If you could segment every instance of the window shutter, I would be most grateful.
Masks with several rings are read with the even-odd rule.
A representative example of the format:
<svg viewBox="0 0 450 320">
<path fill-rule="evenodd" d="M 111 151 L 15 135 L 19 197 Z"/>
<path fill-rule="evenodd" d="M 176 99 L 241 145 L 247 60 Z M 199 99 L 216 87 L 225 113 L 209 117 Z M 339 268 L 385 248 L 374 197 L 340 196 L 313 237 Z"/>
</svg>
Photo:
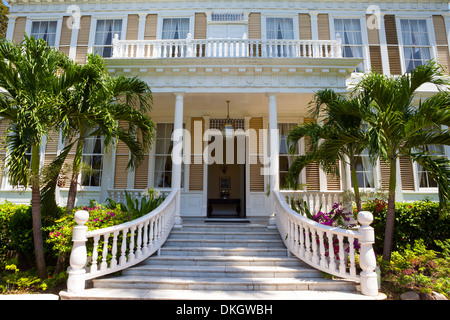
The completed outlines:
<svg viewBox="0 0 450 320">
<path fill-rule="evenodd" d="M 368 27 L 367 30 L 369 46 L 369 50 L 371 66 L 371 70 L 374 72 L 383 73 L 382 62 L 380 43 L 379 36 L 379 29 L 377 28 L 372 28 L 372 29 Z M 372 19 L 372 15 L 366 15 L 366 22 L 368 19 Z"/>
<path fill-rule="evenodd" d="M 129 40 L 138 40 L 139 20 L 139 16 L 136 14 L 131 14 L 129 15 L 128 16 L 127 24 L 126 39 Z"/>
<path fill-rule="evenodd" d="M 17 43 L 19 43 L 24 39 L 24 35 L 26 24 L 27 18 L 25 17 L 17 17 L 15 21 L 14 31 L 13 34 L 13 38 L 12 40 Z"/>
<path fill-rule="evenodd" d="M 203 153 L 203 135 L 205 131 L 205 123 L 203 117 L 192 117 L 191 120 L 191 162 L 189 172 L 189 190 L 198 191 L 203 190 L 203 173 L 204 167 L 203 154 L 195 154 L 194 146 L 199 144 L 202 146 L 201 150 Z M 202 131 L 197 133 L 195 126 L 195 122 L 202 122 Z"/>
<path fill-rule="evenodd" d="M 393 75 L 402 75 L 400 56 L 398 43 L 396 23 L 394 15 L 385 15 L 384 17 L 385 29 L 387 45 L 389 59 L 390 73 Z"/>
<path fill-rule="evenodd" d="M 76 62 L 84 64 L 86 61 L 87 57 L 87 53 L 89 42 L 90 32 L 91 20 L 91 16 L 82 16 L 80 20 L 80 28 L 78 34 L 77 48 L 76 53 L 75 60 Z"/>
<path fill-rule="evenodd" d="M 206 39 L 207 37 L 207 21 L 206 14 L 204 13 L 195 13 L 195 21 L 194 38 L 197 39 Z"/>
<path fill-rule="evenodd" d="M 125 143 L 118 140 L 116 150 L 115 164 L 114 179 L 114 189 L 127 189 L 128 172 L 127 167 L 129 159 L 129 150 Z M 119 122 L 119 124 L 122 128 L 126 128 L 124 122 Z"/>
<path fill-rule="evenodd" d="M 445 26 L 445 22 L 443 16 L 437 15 L 433 15 L 433 23 L 434 27 L 438 58 L 439 63 L 443 66 L 444 70 L 443 69 L 444 73 L 449 74 L 450 62 L 449 52 L 447 39 L 447 35 Z"/>
<path fill-rule="evenodd" d="M 380 159 L 380 164 L 381 182 L 381 189 L 384 190 L 389 190 L 389 185 L 390 169 L 390 165 L 387 163 L 382 159 Z"/>
<path fill-rule="evenodd" d="M 45 150 L 44 165 L 46 166 L 50 164 L 51 162 L 55 160 L 58 154 L 58 147 L 60 136 L 59 132 L 52 131 L 48 133 L 47 138 Z"/>
<path fill-rule="evenodd" d="M 320 176 L 319 165 L 315 162 L 308 164 L 305 169 L 306 174 L 306 178 L 307 190 L 310 191 L 320 191 Z M 310 118 L 304 118 L 304 123 L 314 123 L 315 121 L 314 119 Z M 305 138 L 305 151 L 307 151 L 309 147 L 308 142 Z"/>
<path fill-rule="evenodd" d="M 300 15 L 299 13 L 299 30 L 300 40 L 312 40 L 311 22 L 311 18 L 309 14 L 305 13 L 301 13 Z"/>
<path fill-rule="evenodd" d="M 251 39 L 261 39 L 261 13 L 255 13 L 253 12 L 249 14 L 248 23 L 248 38 Z"/>
<path fill-rule="evenodd" d="M 330 34 L 329 19 L 328 14 L 318 14 L 318 34 L 319 40 L 330 40 Z"/>
<path fill-rule="evenodd" d="M 156 40 L 157 26 L 157 14 L 148 14 L 146 18 L 145 30 L 144 35 L 144 40 Z"/>
<path fill-rule="evenodd" d="M 135 168 L 135 173 L 134 188 L 137 189 L 146 189 L 148 186 L 148 177 L 149 169 L 148 171 L 149 163 L 149 155 L 147 154 L 148 155 L 144 155 L 142 160 L 140 164 Z"/>
<path fill-rule="evenodd" d="M 59 45 L 59 51 L 64 53 L 67 55 L 69 55 L 71 40 L 72 33 L 72 29 L 68 28 L 67 24 L 69 17 L 65 16 L 62 21 L 61 35 Z"/>
<path fill-rule="evenodd" d="M 411 191 L 415 191 L 414 182 L 414 176 L 413 171 L 412 162 L 408 157 L 402 156 L 399 157 L 400 168 L 402 187 L 403 190 Z"/>
<path fill-rule="evenodd" d="M 250 129 L 255 130 L 257 139 L 250 144 L 250 155 L 251 159 L 249 167 L 250 167 L 250 192 L 264 192 L 265 188 L 264 183 L 264 175 L 261 174 L 261 170 L 264 166 L 260 161 L 260 156 L 264 151 L 260 149 L 260 139 L 262 139 L 261 132 L 259 131 L 263 129 L 263 117 L 252 117 L 249 122 Z"/>
</svg>

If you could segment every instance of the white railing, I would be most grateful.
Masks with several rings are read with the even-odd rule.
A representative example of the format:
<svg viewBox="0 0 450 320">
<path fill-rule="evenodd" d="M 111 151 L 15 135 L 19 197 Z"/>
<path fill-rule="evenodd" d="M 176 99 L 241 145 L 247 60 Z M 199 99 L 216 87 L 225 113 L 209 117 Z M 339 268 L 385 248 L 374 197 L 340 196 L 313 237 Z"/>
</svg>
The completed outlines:
<svg viewBox="0 0 450 320">
<path fill-rule="evenodd" d="M 355 230 L 349 230 L 323 225 L 305 217 L 291 209 L 286 200 L 285 195 L 275 189 L 273 193 L 277 227 L 289 251 L 297 257 L 315 268 L 325 272 L 342 278 L 360 282 L 362 295 L 378 296 L 378 285 L 377 276 L 375 272 L 376 264 L 375 254 L 372 247 L 374 240 L 374 231 L 370 225 L 373 220 L 372 213 L 365 211 L 359 212 L 358 221 L 361 226 Z M 358 274 L 356 258 L 359 251 L 359 266 L 362 271 Z"/>
<path fill-rule="evenodd" d="M 109 189 L 108 192 L 108 198 L 112 199 L 113 200 L 117 203 L 121 202 L 126 203 L 126 199 L 125 190 L 123 189 Z M 126 189 L 126 191 L 130 196 L 133 199 L 138 199 L 139 201 L 146 195 L 146 191 L 143 189 Z M 162 190 L 156 189 L 156 191 L 158 191 L 160 195 L 161 196 L 165 198 L 169 196 L 171 190 Z"/>
<path fill-rule="evenodd" d="M 67 289 L 70 294 L 85 290 L 85 281 L 94 278 L 122 270 L 138 263 L 155 253 L 163 244 L 167 238 L 174 224 L 178 208 L 177 204 L 180 190 L 173 190 L 163 203 L 150 213 L 135 220 L 122 224 L 88 232 L 85 224 L 89 218 L 89 212 L 82 210 L 75 212 L 75 220 L 77 224 L 73 230 L 73 247 L 70 258 L 69 276 L 67 283 Z"/>
<path fill-rule="evenodd" d="M 304 208 L 305 204 L 311 212 L 317 213 L 320 210 L 324 212 L 330 212 L 333 207 L 334 203 L 341 203 L 342 199 L 341 192 L 325 191 L 304 191 L 284 190 L 280 190 L 281 194 L 285 197 L 286 201 L 292 209 Z M 296 206 L 296 208 L 292 208 L 292 206 Z"/>
<path fill-rule="evenodd" d="M 119 40 L 116 34 L 113 40 L 113 53 L 112 58 L 190 58 L 194 57 L 207 58 L 238 58 L 242 57 L 249 58 L 342 58 L 341 41 L 339 37 L 335 40 L 272 40 L 250 39 L 193 39 L 192 39 L 189 33 L 187 39 L 171 40 Z"/>
</svg>

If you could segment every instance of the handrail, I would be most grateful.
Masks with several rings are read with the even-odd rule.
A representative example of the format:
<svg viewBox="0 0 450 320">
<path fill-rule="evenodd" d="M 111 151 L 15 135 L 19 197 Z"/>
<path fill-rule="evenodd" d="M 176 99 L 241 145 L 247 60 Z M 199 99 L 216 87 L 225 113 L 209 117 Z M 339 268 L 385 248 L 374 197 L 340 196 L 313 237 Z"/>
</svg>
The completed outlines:
<svg viewBox="0 0 450 320">
<path fill-rule="evenodd" d="M 113 41 L 113 53 L 112 58 L 191 58 L 238 58 L 242 57 L 253 58 L 342 58 L 341 41 L 339 37 L 335 40 L 304 40 L 274 39 L 263 40 L 261 39 L 193 39 L 189 33 L 186 39 L 138 40 L 119 40 L 118 35 L 115 35 Z"/>
<path fill-rule="evenodd" d="M 374 240 L 374 232 L 370 224 L 373 220 L 371 212 L 363 211 L 358 214 L 358 222 L 362 225 L 356 230 L 349 230 L 336 227 L 327 226 L 311 220 L 292 210 L 285 200 L 283 194 L 277 190 L 273 190 L 275 216 L 277 227 L 288 250 L 301 260 L 317 269 L 342 278 L 360 282 L 361 286 L 361 292 L 365 295 L 378 296 L 378 287 L 377 276 L 375 272 L 376 265 L 375 254 L 372 247 Z M 362 270 L 358 275 L 356 264 L 356 255 L 360 246 L 359 259 L 359 265 Z"/>
<path fill-rule="evenodd" d="M 118 225 L 88 232 L 85 224 L 89 218 L 88 211 L 80 210 L 75 213 L 75 220 L 78 225 L 74 227 L 72 239 L 74 243 L 70 258 L 69 277 L 67 283 L 67 289 L 69 293 L 76 293 L 84 290 L 86 280 L 113 273 L 125 269 L 142 261 L 156 252 L 165 242 L 174 224 L 177 207 L 177 199 L 179 195 L 179 190 L 173 190 L 160 206 L 146 215 L 132 221 Z M 88 245 L 91 255 L 90 266 L 86 267 L 88 256 L 87 241 L 93 241 Z"/>
</svg>

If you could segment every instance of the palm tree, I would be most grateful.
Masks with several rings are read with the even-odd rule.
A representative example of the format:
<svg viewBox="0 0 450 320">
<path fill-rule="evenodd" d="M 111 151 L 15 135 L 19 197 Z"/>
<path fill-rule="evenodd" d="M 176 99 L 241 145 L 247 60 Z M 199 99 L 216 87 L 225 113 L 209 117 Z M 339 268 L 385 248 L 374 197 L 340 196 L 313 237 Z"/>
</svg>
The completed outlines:
<svg viewBox="0 0 450 320">
<path fill-rule="evenodd" d="M 450 177 L 450 160 L 434 156 L 425 150 L 427 145 L 450 145 L 450 130 L 441 128 L 441 125 L 450 126 L 450 97 L 448 91 L 442 90 L 430 98 L 422 100 L 417 105 L 415 101 L 419 87 L 427 82 L 439 87 L 450 84 L 442 78 L 441 69 L 437 63 L 432 61 L 420 66 L 408 73 L 398 77 L 390 77 L 375 73 L 366 74 L 355 88 L 355 92 L 368 96 L 371 101 L 370 108 L 362 109 L 360 115 L 369 126 L 369 154 L 377 155 L 390 166 L 389 193 L 383 256 L 383 261 L 390 261 L 391 253 L 393 246 L 393 237 L 395 217 L 395 196 L 397 169 L 396 163 L 398 157 L 405 156 L 419 163 L 424 169 L 429 171 L 438 183 L 441 213 L 445 212 L 448 208 Z"/>
<path fill-rule="evenodd" d="M 300 173 L 309 163 L 316 162 L 327 172 L 339 176 L 339 171 L 336 164 L 339 160 L 344 163 L 349 163 L 351 172 L 351 177 L 358 211 L 362 210 L 361 200 L 358 183 L 356 176 L 356 157 L 363 152 L 367 145 L 367 133 L 364 128 L 362 119 L 357 115 L 352 114 L 352 110 L 368 107 L 370 101 L 361 95 L 351 96 L 342 95 L 337 93 L 331 89 L 325 89 L 317 92 L 311 102 L 310 114 L 313 118 L 322 120 L 322 124 L 318 123 L 305 123 L 294 128 L 288 135 L 288 142 L 290 146 L 290 151 L 294 153 L 295 147 L 301 138 L 307 139 L 309 149 L 305 155 L 297 157 L 289 169 L 288 178 L 295 185 L 298 179 Z"/>
<path fill-rule="evenodd" d="M 82 156 L 86 140 L 90 137 L 103 137 L 105 148 L 113 146 L 116 139 L 124 142 L 130 150 L 131 157 L 127 168 L 134 168 L 138 164 L 146 150 L 148 150 L 152 142 L 154 133 L 154 124 L 148 115 L 151 108 L 152 95 L 149 86 L 143 81 L 136 78 L 129 78 L 122 76 L 110 77 L 101 57 L 97 55 L 89 55 L 86 64 L 80 68 L 86 70 L 86 77 L 84 81 L 74 86 L 73 90 L 67 91 L 63 94 L 63 98 L 66 103 L 61 106 L 62 124 L 62 131 L 65 138 L 75 142 L 75 152 L 70 183 L 67 206 L 67 212 L 71 211 L 74 207 L 77 192 L 78 178 L 81 170 Z"/>
<path fill-rule="evenodd" d="M 51 127 L 56 124 L 57 115 L 54 106 L 58 104 L 59 94 L 64 90 L 70 87 L 75 79 L 70 77 L 70 73 L 65 72 L 72 65 L 66 56 L 53 49 L 49 49 L 44 40 L 36 40 L 25 35 L 24 41 L 20 44 L 14 44 L 8 41 L 0 41 L 0 87 L 4 90 L 0 95 L 0 116 L 8 120 L 10 124 L 10 133 L 7 138 L 9 153 L 5 161 L 5 167 L 12 185 L 31 186 L 32 202 L 33 235 L 38 276 L 42 279 L 46 277 L 46 271 L 41 227 L 40 176 L 39 158 L 42 139 Z M 31 158 L 25 155 L 31 150 Z"/>
</svg>

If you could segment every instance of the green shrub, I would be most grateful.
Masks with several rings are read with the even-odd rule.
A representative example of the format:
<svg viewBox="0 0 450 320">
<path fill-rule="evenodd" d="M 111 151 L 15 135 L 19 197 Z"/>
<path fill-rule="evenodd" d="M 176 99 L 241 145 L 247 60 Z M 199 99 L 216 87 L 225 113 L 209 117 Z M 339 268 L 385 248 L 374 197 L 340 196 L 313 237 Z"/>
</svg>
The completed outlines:
<svg viewBox="0 0 450 320">
<path fill-rule="evenodd" d="M 6 202 L 0 204 L 0 261 L 6 261 L 7 258 L 13 255 L 13 250 L 11 246 L 10 234 L 9 229 L 9 224 L 12 217 L 18 205 L 12 203 L 8 201 L 4 201 Z"/>
<path fill-rule="evenodd" d="M 431 291 L 436 291 L 450 297 L 450 263 L 449 256 L 445 254 L 440 254 L 436 251 L 427 249 L 423 240 L 416 240 L 413 246 L 408 244 L 403 250 L 392 252 L 390 263 L 383 262 L 380 257 L 379 261 L 383 275 L 383 281 L 388 284 L 389 290 L 400 294 L 406 291 L 412 290 L 418 292 L 431 293 Z M 446 246 L 450 246 L 450 240 L 440 243 Z"/>
<path fill-rule="evenodd" d="M 426 200 L 409 203 L 396 203 L 395 212 L 394 245 L 393 251 L 397 251 L 413 245 L 416 240 L 423 239 L 425 245 L 428 249 L 439 250 L 443 250 L 433 240 L 439 240 L 444 241 L 450 238 L 450 217 L 440 219 L 438 209 L 440 204 Z M 374 221 L 372 225 L 375 230 L 376 241 L 374 247 L 376 252 L 381 253 L 383 246 L 385 230 L 387 209 L 385 200 L 374 199 L 363 204 L 363 209 L 372 212 L 374 216 Z"/>
</svg>

